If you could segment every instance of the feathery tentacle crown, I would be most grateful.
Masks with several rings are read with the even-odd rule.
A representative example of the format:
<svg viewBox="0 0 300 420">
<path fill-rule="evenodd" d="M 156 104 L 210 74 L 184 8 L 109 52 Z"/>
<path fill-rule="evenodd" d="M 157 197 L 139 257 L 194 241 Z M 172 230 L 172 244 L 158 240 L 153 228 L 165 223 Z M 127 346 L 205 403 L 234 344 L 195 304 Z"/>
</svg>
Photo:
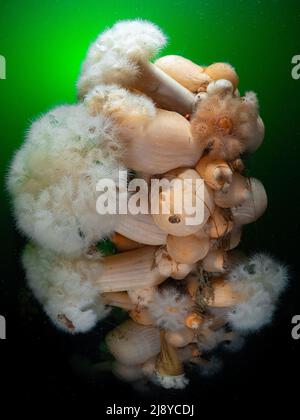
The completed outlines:
<svg viewBox="0 0 300 420">
<path fill-rule="evenodd" d="M 98 194 L 96 190 L 96 185 L 100 178 L 111 178 L 118 184 L 119 168 L 123 168 L 120 160 L 123 153 L 122 146 L 117 139 L 115 126 L 110 119 L 102 115 L 91 116 L 83 103 L 78 105 L 60 106 L 50 111 L 38 119 L 32 124 L 22 148 L 17 152 L 11 166 L 8 178 L 8 187 L 13 199 L 15 216 L 19 229 L 38 244 L 53 251 L 71 256 L 78 255 L 86 250 L 89 246 L 114 230 L 117 217 L 109 215 L 99 215 L 96 210 L 96 202 Z"/>
<path fill-rule="evenodd" d="M 52 321 L 58 328 L 70 333 L 78 333 L 86 332 L 95 326 L 97 322 L 103 318 L 109 313 L 109 309 L 102 304 L 99 295 L 99 288 L 95 281 L 101 272 L 101 264 L 97 261 L 93 261 L 89 260 L 84 257 L 76 258 L 65 258 L 45 249 L 29 244 L 26 248 L 22 259 L 29 285 L 35 296 L 43 306 L 45 311 Z"/>
<path fill-rule="evenodd" d="M 209 154 L 212 159 L 220 158 L 231 162 L 242 154 L 255 143 L 260 143 L 264 133 L 261 127 L 258 112 L 258 103 L 255 93 L 251 92 L 247 92 L 244 98 L 237 97 L 233 95 L 233 88 L 230 82 L 224 80 L 219 80 L 216 82 L 212 82 L 213 88 L 208 85 L 206 96 L 198 102 L 196 110 L 191 119 L 191 132 L 194 138 L 200 141 L 205 149 L 205 153 Z"/>
<path fill-rule="evenodd" d="M 271 322 L 275 311 L 278 298 L 287 286 L 288 274 L 286 267 L 282 265 L 270 257 L 262 253 L 258 253 L 251 257 L 247 261 L 236 266 L 228 276 L 228 281 L 234 291 L 240 293 L 245 297 L 243 301 L 235 306 L 228 314 L 228 320 L 234 329 L 241 331 L 248 332 L 260 329 Z"/>
<path fill-rule="evenodd" d="M 98 84 L 114 84 L 127 85 L 137 77 L 139 72 L 137 63 L 143 61 L 148 60 L 156 55 L 160 49 L 164 47 L 167 41 L 166 37 L 160 29 L 152 23 L 143 20 L 119 21 L 111 28 L 101 33 L 97 39 L 90 47 L 86 59 L 83 64 L 81 74 L 77 84 L 79 92 L 79 96 L 82 97 L 90 90 Z"/>
</svg>

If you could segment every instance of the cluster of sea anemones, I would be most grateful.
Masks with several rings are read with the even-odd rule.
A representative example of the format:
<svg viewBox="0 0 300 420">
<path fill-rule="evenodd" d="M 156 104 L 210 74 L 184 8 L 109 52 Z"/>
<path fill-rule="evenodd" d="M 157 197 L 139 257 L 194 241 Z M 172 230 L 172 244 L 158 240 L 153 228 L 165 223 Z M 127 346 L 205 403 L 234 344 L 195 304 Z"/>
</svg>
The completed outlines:
<svg viewBox="0 0 300 420">
<path fill-rule="evenodd" d="M 105 342 L 116 360 L 114 371 L 119 377 L 131 381 L 147 378 L 166 388 L 183 388 L 188 382 L 183 369 L 185 365 L 201 366 L 205 371 L 212 364 L 205 356 L 221 346 L 238 348 L 244 334 L 262 327 L 271 321 L 278 298 L 287 283 L 286 268 L 262 253 L 248 258 L 234 251 L 240 242 L 243 225 L 253 222 L 263 214 L 267 205 L 266 191 L 258 179 L 245 177 L 243 156 L 256 150 L 264 138 L 264 125 L 259 115 L 256 95 L 251 91 L 241 97 L 238 88 L 238 77 L 233 67 L 225 63 L 215 63 L 205 67 L 178 56 L 161 57 L 154 63 L 148 61 L 166 44 L 166 38 L 159 28 L 147 21 L 121 21 L 100 35 L 90 48 L 78 82 L 79 104 L 55 108 L 33 123 L 24 144 L 13 159 L 8 179 L 18 227 L 31 241 L 24 252 L 23 259 L 29 286 L 57 327 L 72 333 L 88 331 L 114 307 L 119 307 L 128 313 L 128 320 L 109 332 Z M 96 211 L 97 181 L 108 178 L 120 184 L 119 172 L 128 168 L 134 176 L 143 179 L 148 185 L 153 181 L 168 180 L 184 186 L 179 200 L 172 183 L 158 194 L 155 214 L 100 214 Z M 193 201 L 201 199 L 203 211 L 201 217 L 190 223 L 193 214 L 185 208 L 178 210 L 176 202 L 185 201 L 189 194 Z M 106 237 L 117 254 L 103 256 L 96 244 Z M 118 185 L 118 200 L 123 186 Z"/>
</svg>

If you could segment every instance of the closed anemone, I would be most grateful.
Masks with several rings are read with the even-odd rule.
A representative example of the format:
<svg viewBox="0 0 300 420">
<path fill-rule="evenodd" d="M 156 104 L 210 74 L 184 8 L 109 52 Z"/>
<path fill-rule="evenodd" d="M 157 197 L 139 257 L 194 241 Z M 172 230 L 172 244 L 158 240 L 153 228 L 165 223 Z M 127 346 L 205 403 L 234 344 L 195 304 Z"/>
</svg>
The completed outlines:
<svg viewBox="0 0 300 420">
<path fill-rule="evenodd" d="M 230 94 L 222 95 L 215 94 L 209 95 L 199 102 L 197 109 L 191 120 L 191 129 L 193 137 L 201 143 L 206 153 L 213 158 L 220 158 L 229 161 L 233 160 L 247 150 L 248 145 L 253 143 L 256 137 L 259 136 L 257 101 L 254 93 L 248 92 L 244 98 L 234 97 Z"/>
</svg>

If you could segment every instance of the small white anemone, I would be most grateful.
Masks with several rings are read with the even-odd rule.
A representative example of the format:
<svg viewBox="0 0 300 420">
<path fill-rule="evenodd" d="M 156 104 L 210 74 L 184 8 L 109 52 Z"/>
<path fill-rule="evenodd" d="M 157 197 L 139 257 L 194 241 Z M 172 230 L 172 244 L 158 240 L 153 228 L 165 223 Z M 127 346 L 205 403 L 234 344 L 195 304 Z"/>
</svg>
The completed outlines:
<svg viewBox="0 0 300 420">
<path fill-rule="evenodd" d="M 96 85 L 100 83 L 114 83 L 123 84 L 133 80 L 139 75 L 139 70 L 136 64 L 138 61 L 147 60 L 156 55 L 159 51 L 167 42 L 166 37 L 160 29 L 153 23 L 143 20 L 138 19 L 136 20 L 130 20 L 120 21 L 99 35 L 95 42 L 92 43 L 88 51 L 87 56 L 82 66 L 82 71 L 78 83 L 79 94 L 83 95 Z"/>
<path fill-rule="evenodd" d="M 217 330 L 213 330 L 208 328 L 207 326 L 203 325 L 202 328 L 200 328 L 198 336 L 197 343 L 198 346 L 201 351 L 209 352 L 215 348 L 224 341 L 226 337 L 226 333 L 223 327 Z M 207 327 L 206 334 L 201 334 L 201 330 L 206 328 Z"/>
<path fill-rule="evenodd" d="M 255 278 L 260 278 L 262 282 L 270 294 L 273 299 L 276 299 L 280 293 L 284 290 L 287 285 L 288 281 L 288 271 L 286 267 L 267 255 L 262 253 L 257 253 L 250 258 L 248 264 L 243 267 L 243 271 L 248 273 L 247 274 L 248 279 Z"/>
<path fill-rule="evenodd" d="M 240 264 L 231 271 L 228 276 L 228 280 L 235 291 L 246 297 L 243 301 L 235 306 L 227 315 L 229 321 L 233 328 L 242 332 L 247 332 L 253 330 L 257 330 L 270 323 L 276 308 L 276 304 L 279 297 L 287 285 L 288 279 L 287 269 L 275 260 L 265 254 L 259 253 L 250 258 L 247 262 Z"/>
<path fill-rule="evenodd" d="M 166 389 L 183 389 L 188 385 L 189 381 L 187 377 L 183 374 L 175 376 L 167 375 L 162 375 L 158 372 L 154 372 L 156 373 L 152 376 L 154 382 Z"/>
<path fill-rule="evenodd" d="M 172 331 L 177 331 L 185 326 L 185 319 L 189 312 L 191 311 L 193 304 L 190 297 L 178 291 L 175 288 L 169 287 L 160 291 L 156 291 L 153 296 L 152 301 L 148 307 L 150 314 L 153 319 L 158 327 L 166 329 Z"/>
</svg>

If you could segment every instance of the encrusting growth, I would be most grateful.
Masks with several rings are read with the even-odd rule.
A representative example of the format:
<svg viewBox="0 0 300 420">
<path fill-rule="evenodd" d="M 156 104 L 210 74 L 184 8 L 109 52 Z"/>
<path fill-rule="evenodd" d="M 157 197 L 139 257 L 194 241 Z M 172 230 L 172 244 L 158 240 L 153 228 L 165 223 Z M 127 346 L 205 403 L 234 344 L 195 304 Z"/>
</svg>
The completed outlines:
<svg viewBox="0 0 300 420">
<path fill-rule="evenodd" d="M 255 93 L 249 91 L 242 97 L 237 89 L 239 79 L 235 69 L 229 63 L 214 63 L 206 66 L 197 64 L 181 56 L 169 55 L 150 62 L 166 44 L 166 36 L 155 24 L 141 20 L 119 22 L 103 32 L 89 48 L 78 82 L 79 104 L 56 107 L 33 122 L 24 143 L 13 159 L 8 176 L 8 187 L 11 194 L 17 226 L 29 239 L 22 259 L 29 287 L 55 326 L 71 334 L 88 332 L 114 308 L 125 311 L 129 318 L 106 334 L 106 345 L 115 360 L 112 370 L 118 378 L 133 383 L 146 380 L 165 388 L 182 389 L 188 384 L 184 366 L 195 367 L 205 375 L 218 370 L 220 362 L 213 354 L 214 350 L 237 351 L 248 333 L 261 329 L 272 321 L 278 301 L 288 282 L 287 269 L 271 257 L 260 252 L 249 258 L 236 249 L 242 238 L 243 226 L 256 221 L 267 208 L 267 194 L 260 180 L 246 176 L 244 156 L 257 150 L 264 138 L 264 124 L 258 112 L 258 101 Z M 139 200 L 146 199 L 148 214 L 99 214 L 96 208 L 98 180 L 109 179 L 115 182 L 117 204 L 128 180 L 119 179 L 120 171 L 128 170 L 131 178 L 145 182 L 146 186 L 159 185 L 156 196 L 151 188 L 141 193 Z M 109 253 L 103 244 L 109 244 Z"/>
</svg>

